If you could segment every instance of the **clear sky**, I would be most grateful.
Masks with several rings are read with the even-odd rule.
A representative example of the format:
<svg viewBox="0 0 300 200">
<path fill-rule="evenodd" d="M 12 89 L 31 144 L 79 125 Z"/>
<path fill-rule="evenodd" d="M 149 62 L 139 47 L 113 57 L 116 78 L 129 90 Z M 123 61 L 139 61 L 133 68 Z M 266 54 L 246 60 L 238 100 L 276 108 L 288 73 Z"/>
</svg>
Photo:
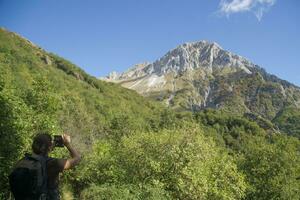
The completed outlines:
<svg viewBox="0 0 300 200">
<path fill-rule="evenodd" d="M 225 49 L 245 57 L 264 68 L 269 72 L 300 86 L 300 0 L 295 0 L 0 0 L 0 26 L 12 31 L 17 32 L 48 51 L 55 53 L 73 62 L 90 74 L 97 77 L 106 75 L 112 71 L 122 72 L 134 64 L 146 61 L 152 62 L 161 57 L 168 51 L 185 42 L 204 40 L 215 41 Z"/>
</svg>

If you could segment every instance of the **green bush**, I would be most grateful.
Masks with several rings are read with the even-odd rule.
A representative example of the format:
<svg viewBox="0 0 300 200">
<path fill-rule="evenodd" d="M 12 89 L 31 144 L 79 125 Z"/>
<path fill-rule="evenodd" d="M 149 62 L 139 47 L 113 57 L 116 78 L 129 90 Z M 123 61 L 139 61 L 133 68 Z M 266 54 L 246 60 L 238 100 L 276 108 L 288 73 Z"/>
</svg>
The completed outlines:
<svg viewBox="0 0 300 200">
<path fill-rule="evenodd" d="M 23 155 L 24 151 L 28 145 L 30 136 L 29 132 L 31 128 L 30 110 L 26 106 L 23 101 L 9 91 L 3 90 L 0 93 L 0 199 L 7 199 L 9 194 L 8 193 L 8 176 L 15 162 Z"/>
<path fill-rule="evenodd" d="M 92 184 L 92 185 L 85 189 L 81 194 L 80 199 L 85 200 L 140 200 L 167 200 L 171 198 L 168 195 L 163 189 L 156 187 L 145 185 L 146 186 L 128 185 L 123 185 L 119 186 L 113 185 L 99 185 Z"/>
<path fill-rule="evenodd" d="M 95 145 L 93 152 L 85 158 L 85 165 L 78 168 L 76 181 L 79 183 L 92 184 L 104 184 L 109 182 L 113 184 L 125 184 L 133 185 L 146 184 L 161 188 L 168 192 L 174 199 L 240 199 L 244 196 L 244 192 L 246 185 L 242 174 L 238 172 L 233 158 L 228 155 L 224 149 L 219 149 L 212 141 L 212 140 L 202 135 L 200 127 L 194 126 L 179 130 L 164 130 L 157 133 L 137 133 L 130 136 L 125 136 L 117 146 L 109 142 L 100 142 Z"/>
<path fill-rule="evenodd" d="M 282 109 L 273 120 L 273 121 L 279 128 L 281 130 L 285 133 L 290 134 L 288 135 L 294 136 L 300 138 L 300 110 L 299 108 L 291 107 L 287 107 L 283 109 Z"/>
<path fill-rule="evenodd" d="M 284 200 L 293 199 L 299 199 L 300 195 L 300 183 L 299 179 L 300 169 L 300 143 L 298 139 L 286 136 L 274 135 L 268 143 L 264 140 L 257 138 L 253 140 L 246 146 L 245 145 L 244 155 L 239 165 L 241 170 L 246 174 L 246 179 L 249 184 L 246 199 L 280 199 Z"/>
</svg>

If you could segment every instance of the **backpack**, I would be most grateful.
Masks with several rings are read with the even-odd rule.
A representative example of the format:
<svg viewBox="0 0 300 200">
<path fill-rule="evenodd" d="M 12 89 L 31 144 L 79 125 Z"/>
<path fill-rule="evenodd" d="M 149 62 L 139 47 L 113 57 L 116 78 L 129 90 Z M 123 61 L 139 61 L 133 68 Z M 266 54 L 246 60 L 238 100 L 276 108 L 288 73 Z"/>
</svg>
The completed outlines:
<svg viewBox="0 0 300 200">
<path fill-rule="evenodd" d="M 43 200 L 47 198 L 47 164 L 48 158 L 38 155 L 33 155 L 25 154 L 25 157 L 18 162 L 12 172 L 9 176 L 9 180 L 10 188 L 16 200 L 21 199 L 39 200 Z"/>
</svg>

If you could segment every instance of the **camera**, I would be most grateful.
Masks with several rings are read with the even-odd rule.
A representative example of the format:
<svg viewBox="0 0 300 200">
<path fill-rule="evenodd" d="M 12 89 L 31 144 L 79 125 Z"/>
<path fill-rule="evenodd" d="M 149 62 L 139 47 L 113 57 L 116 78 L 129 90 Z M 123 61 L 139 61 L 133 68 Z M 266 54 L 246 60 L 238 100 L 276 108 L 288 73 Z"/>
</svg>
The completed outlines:
<svg viewBox="0 0 300 200">
<path fill-rule="evenodd" d="M 64 147 L 63 139 L 61 135 L 54 135 L 54 137 L 53 141 L 54 147 Z"/>
</svg>

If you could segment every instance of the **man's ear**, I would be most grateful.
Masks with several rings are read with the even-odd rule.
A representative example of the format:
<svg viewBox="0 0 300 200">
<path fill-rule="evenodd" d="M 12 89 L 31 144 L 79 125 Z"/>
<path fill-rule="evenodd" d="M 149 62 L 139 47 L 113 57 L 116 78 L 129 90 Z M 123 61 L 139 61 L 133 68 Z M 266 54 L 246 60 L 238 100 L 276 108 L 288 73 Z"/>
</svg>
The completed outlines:
<svg viewBox="0 0 300 200">
<path fill-rule="evenodd" d="M 48 153 L 51 152 L 54 148 L 54 146 L 52 145 L 48 147 Z"/>
</svg>

